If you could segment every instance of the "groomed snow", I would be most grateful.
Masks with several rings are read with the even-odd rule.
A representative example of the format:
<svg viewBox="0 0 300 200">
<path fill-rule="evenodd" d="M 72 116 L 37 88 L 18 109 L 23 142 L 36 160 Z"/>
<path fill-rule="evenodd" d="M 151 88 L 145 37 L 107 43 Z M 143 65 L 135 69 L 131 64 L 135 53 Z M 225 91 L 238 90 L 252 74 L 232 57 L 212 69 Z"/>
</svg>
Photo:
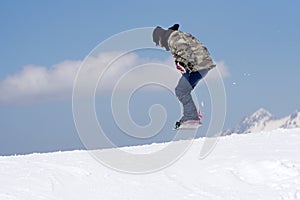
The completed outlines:
<svg viewBox="0 0 300 200">
<path fill-rule="evenodd" d="M 87 151 L 76 151 L 16 156 L 0 157 L 0 200 L 7 200 L 80 200 L 84 199 L 91 200 L 115 200 L 126 199 L 137 200 L 168 199 L 235 200 L 241 199 L 246 200 L 260 199 L 265 200 L 285 200 L 300 199 L 300 129 L 292 129 L 288 130 L 280 129 L 279 130 L 241 135 L 234 134 L 220 138 L 215 148 L 209 156 L 202 160 L 198 159 L 204 139 L 197 139 L 183 157 L 169 167 L 155 173 L 140 175 L 127 174 L 114 171 L 100 164 L 92 158 Z M 140 152 L 154 150 L 160 147 L 160 143 L 156 145 L 133 147 Z"/>
</svg>

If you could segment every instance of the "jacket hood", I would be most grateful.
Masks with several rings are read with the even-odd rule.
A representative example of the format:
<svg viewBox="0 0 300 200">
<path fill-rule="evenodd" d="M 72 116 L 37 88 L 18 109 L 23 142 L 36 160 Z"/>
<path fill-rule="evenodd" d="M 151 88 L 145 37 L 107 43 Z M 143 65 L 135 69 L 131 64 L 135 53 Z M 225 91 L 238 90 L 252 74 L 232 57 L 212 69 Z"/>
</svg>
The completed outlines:
<svg viewBox="0 0 300 200">
<path fill-rule="evenodd" d="M 157 43 L 156 44 L 156 45 L 160 45 L 160 46 L 165 48 L 168 52 L 170 49 L 169 50 L 168 40 L 171 34 L 174 30 L 170 29 L 166 30 L 158 26 L 153 30 L 152 38 L 153 36 L 153 42 Z"/>
</svg>

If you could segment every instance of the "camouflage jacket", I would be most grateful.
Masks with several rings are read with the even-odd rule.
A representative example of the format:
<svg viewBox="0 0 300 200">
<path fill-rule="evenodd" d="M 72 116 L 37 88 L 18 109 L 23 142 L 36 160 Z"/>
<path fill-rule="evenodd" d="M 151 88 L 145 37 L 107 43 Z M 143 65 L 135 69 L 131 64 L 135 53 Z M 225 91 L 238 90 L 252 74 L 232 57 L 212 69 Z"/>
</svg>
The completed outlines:
<svg viewBox="0 0 300 200">
<path fill-rule="evenodd" d="M 170 35 L 168 39 L 168 46 L 172 54 L 176 61 L 183 63 L 186 70 L 192 72 L 198 71 L 201 70 L 206 69 L 210 70 L 216 66 L 214 62 L 213 62 L 207 49 L 204 45 L 193 36 L 191 34 L 179 31 L 173 31 Z"/>
</svg>

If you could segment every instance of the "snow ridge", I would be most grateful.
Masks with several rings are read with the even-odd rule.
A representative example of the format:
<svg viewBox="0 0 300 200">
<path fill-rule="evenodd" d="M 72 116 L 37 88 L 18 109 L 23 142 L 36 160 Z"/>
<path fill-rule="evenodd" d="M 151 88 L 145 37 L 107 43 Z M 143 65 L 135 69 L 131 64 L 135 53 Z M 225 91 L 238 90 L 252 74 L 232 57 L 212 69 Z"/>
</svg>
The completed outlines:
<svg viewBox="0 0 300 200">
<path fill-rule="evenodd" d="M 228 136 L 220 137 L 217 145 L 210 155 L 201 161 L 198 157 L 199 151 L 205 142 L 205 138 L 196 139 L 185 155 L 172 165 L 158 172 L 147 174 L 135 175 L 118 172 L 104 166 L 91 157 L 88 151 L 77 151 L 35 154 L 20 156 L 0 156 L 0 200 L 30 200 L 34 199 L 49 200 L 68 200 L 97 199 L 114 200 L 125 199 L 138 200 L 142 199 L 146 200 L 151 199 L 163 200 L 167 199 L 182 200 L 199 200 L 251 200 L 255 199 L 272 200 L 300 200 L 300 128 L 297 129 L 280 129 L 273 131 L 241 135 L 235 134 Z M 164 148 L 163 144 L 130 147 L 141 153 L 151 153 L 159 147 Z"/>
</svg>

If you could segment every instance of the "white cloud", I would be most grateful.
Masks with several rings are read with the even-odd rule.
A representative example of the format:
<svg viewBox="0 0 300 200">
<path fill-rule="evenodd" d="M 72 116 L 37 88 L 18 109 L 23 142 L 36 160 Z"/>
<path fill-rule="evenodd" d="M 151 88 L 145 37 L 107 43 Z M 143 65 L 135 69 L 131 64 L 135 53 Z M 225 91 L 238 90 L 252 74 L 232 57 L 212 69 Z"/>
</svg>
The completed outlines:
<svg viewBox="0 0 300 200">
<path fill-rule="evenodd" d="M 71 92 L 73 82 L 75 75 L 80 63 L 79 61 L 65 61 L 55 65 L 48 69 L 48 68 L 41 66 L 32 65 L 24 66 L 21 71 L 15 74 L 11 75 L 0 81 L 0 102 L 4 103 L 13 102 L 27 102 L 28 100 L 32 100 L 58 98 L 62 98 Z"/>
<path fill-rule="evenodd" d="M 206 79 L 216 79 L 221 78 L 219 77 L 225 78 L 230 76 L 228 68 L 224 61 L 220 61 L 216 62 L 217 67 L 216 67 L 209 72 L 206 77 Z"/>
<path fill-rule="evenodd" d="M 175 87 L 180 75 L 175 69 L 174 63 L 171 57 L 165 61 L 153 60 L 148 60 L 141 58 L 136 54 L 132 53 L 121 56 L 121 52 L 110 52 L 108 53 L 103 53 L 95 57 L 90 57 L 83 63 L 80 61 L 65 61 L 54 65 L 49 68 L 42 66 L 31 65 L 25 66 L 17 73 L 9 76 L 0 81 L 0 103 L 23 103 L 71 98 L 74 81 L 79 70 L 80 69 L 87 87 L 91 86 L 91 82 L 99 79 L 100 76 L 103 75 L 98 86 L 98 91 L 111 91 L 118 82 L 118 89 L 125 90 L 135 87 L 148 80 L 158 80 L 164 84 Z M 229 75 L 225 62 L 218 62 L 218 68 L 224 78 Z M 212 70 L 206 78 L 217 78 Z M 118 59 L 111 63 L 112 60 L 118 57 Z M 110 63 L 109 67 L 106 66 Z"/>
</svg>

